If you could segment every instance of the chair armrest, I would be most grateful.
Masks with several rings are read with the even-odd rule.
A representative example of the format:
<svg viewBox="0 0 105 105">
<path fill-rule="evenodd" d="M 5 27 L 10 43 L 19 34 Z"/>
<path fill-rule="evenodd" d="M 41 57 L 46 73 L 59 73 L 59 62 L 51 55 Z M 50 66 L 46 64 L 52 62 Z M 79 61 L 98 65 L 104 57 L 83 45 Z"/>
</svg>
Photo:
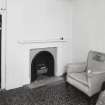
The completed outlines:
<svg viewBox="0 0 105 105">
<path fill-rule="evenodd" d="M 90 76 L 90 78 L 97 75 L 105 74 L 105 70 L 101 71 L 103 70 L 98 71 L 100 70 L 93 71 L 91 70 L 87 70 L 87 74 L 89 78 Z"/>
<path fill-rule="evenodd" d="M 105 81 L 105 71 L 103 72 L 93 72 L 90 74 L 88 74 L 88 83 L 90 89 L 91 87 L 91 91 L 100 90 L 104 81 Z"/>
<path fill-rule="evenodd" d="M 71 63 L 66 66 L 66 72 L 69 73 L 82 72 L 86 69 L 86 63 L 84 62 L 80 62 L 78 63 Z"/>
</svg>

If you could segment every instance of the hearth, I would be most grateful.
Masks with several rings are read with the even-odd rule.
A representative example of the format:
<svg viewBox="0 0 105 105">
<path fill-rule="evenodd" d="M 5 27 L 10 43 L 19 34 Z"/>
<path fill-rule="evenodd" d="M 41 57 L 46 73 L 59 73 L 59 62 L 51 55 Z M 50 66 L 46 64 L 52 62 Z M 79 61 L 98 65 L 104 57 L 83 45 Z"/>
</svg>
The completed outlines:
<svg viewBox="0 0 105 105">
<path fill-rule="evenodd" d="M 32 49 L 30 55 L 31 53 L 31 82 L 33 82 L 37 80 L 47 79 L 54 76 L 56 61 L 56 48 L 54 47 L 52 48 L 48 48 L 36 49 Z"/>
</svg>

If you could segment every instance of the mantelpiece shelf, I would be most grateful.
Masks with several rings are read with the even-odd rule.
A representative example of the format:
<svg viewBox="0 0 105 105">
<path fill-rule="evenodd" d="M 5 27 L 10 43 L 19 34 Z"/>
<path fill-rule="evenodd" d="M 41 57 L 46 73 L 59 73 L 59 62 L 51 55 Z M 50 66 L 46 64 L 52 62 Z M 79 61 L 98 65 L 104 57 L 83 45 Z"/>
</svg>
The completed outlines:
<svg viewBox="0 0 105 105">
<path fill-rule="evenodd" d="M 68 41 L 62 40 L 25 40 L 23 41 L 18 41 L 19 44 L 27 44 L 40 43 L 64 43 Z"/>
</svg>

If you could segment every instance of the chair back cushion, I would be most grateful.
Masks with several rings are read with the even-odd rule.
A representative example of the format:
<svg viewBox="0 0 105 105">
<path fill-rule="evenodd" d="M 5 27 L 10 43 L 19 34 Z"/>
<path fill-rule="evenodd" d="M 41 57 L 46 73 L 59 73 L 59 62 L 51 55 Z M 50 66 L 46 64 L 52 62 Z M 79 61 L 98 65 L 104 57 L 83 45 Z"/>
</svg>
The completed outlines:
<svg viewBox="0 0 105 105">
<path fill-rule="evenodd" d="M 95 70 L 101 71 L 105 70 L 105 54 L 100 52 L 94 51 L 89 51 L 88 55 L 87 64 L 87 70 L 90 70 L 95 71 L 93 70 L 97 71 Z"/>
</svg>

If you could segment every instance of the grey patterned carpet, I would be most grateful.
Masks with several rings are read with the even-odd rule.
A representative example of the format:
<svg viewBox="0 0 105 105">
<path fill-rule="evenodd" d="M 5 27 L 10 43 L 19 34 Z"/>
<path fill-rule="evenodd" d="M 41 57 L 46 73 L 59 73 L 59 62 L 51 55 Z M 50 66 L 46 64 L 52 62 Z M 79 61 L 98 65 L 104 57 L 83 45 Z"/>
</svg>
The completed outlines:
<svg viewBox="0 0 105 105">
<path fill-rule="evenodd" d="M 91 103 L 89 98 L 90 97 L 88 97 L 83 93 L 81 92 L 77 89 L 72 86 L 65 83 L 66 82 L 60 82 L 62 83 L 54 84 L 55 83 L 48 85 L 37 88 L 35 88 L 31 89 L 26 87 L 22 87 L 17 89 L 6 91 L 1 91 L 0 94 L 0 105 L 95 105 L 98 95 L 96 95 L 91 98 Z"/>
</svg>

